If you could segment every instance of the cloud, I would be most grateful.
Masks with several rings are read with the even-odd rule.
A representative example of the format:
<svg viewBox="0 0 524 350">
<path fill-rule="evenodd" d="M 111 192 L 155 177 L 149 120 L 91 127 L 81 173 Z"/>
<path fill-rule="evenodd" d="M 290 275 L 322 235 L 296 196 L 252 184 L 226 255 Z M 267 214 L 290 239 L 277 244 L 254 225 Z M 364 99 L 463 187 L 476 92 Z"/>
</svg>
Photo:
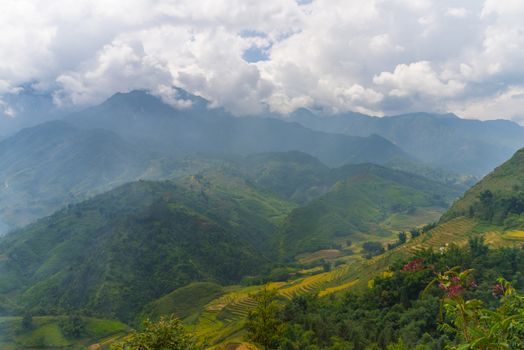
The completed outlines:
<svg viewBox="0 0 524 350">
<path fill-rule="evenodd" d="M 521 63 L 524 59 L 524 2 L 515 0 L 463 0 L 458 7 L 455 0 L 393 0 L 389 1 L 325 0 L 304 1 L 286 0 L 249 1 L 241 0 L 203 0 L 198 2 L 186 0 L 78 0 L 73 2 L 65 0 L 4 0 L 0 14 L 0 97 L 30 84 L 53 95 L 55 103 L 60 106 L 86 106 L 101 102 L 115 92 L 136 89 L 149 89 L 177 108 L 188 108 L 188 102 L 178 98 L 174 85 L 211 100 L 211 106 L 223 106 L 239 116 L 274 111 L 287 114 L 300 107 L 310 107 L 334 113 L 352 110 L 378 115 L 400 113 L 418 110 L 449 112 L 483 118 L 499 117 L 510 119 L 522 114 L 513 93 L 524 87 L 524 70 Z M 4 102 L 2 110 L 15 114 L 15 110 Z"/>
<path fill-rule="evenodd" d="M 14 118 L 16 114 L 12 107 L 10 107 L 7 103 L 0 99 L 0 113 L 2 113 L 5 117 L 10 118 Z"/>
<path fill-rule="evenodd" d="M 468 15 L 468 11 L 466 8 L 462 7 L 449 7 L 451 8 L 447 8 L 445 12 L 446 15 L 451 17 L 462 18 L 466 17 Z"/>
<path fill-rule="evenodd" d="M 399 97 L 422 95 L 438 97 L 446 97 L 453 96 L 460 93 L 464 88 L 464 83 L 454 80 L 444 80 L 435 72 L 427 60 L 409 64 L 401 64 L 396 67 L 393 73 L 389 72 L 383 72 L 373 78 L 373 82 L 377 85 L 386 87 L 389 91 L 389 95 Z"/>
<path fill-rule="evenodd" d="M 511 86 L 493 96 L 471 99 L 466 104 L 458 103 L 453 108 L 458 111 L 460 115 L 473 118 L 477 117 L 509 119 L 513 120 L 524 125 L 524 112 L 523 108 L 524 104 L 524 87 L 520 86 Z"/>
</svg>

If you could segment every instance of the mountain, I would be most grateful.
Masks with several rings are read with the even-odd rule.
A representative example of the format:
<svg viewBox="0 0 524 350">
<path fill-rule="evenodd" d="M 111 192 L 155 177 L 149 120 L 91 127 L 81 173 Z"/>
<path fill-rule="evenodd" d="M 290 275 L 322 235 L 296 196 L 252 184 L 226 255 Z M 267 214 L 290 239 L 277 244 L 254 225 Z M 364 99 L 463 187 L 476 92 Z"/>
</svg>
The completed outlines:
<svg viewBox="0 0 524 350">
<path fill-rule="evenodd" d="M 263 188 L 300 205 L 305 204 L 311 200 L 326 192 L 333 183 L 330 177 L 331 169 L 316 158 L 308 154 L 297 151 L 289 151 L 287 152 L 275 152 L 250 155 L 236 162 L 235 166 L 241 169 L 242 173 L 260 188 Z"/>
<path fill-rule="evenodd" d="M 393 161 L 413 162 L 401 149 L 379 136 L 356 137 L 312 131 L 296 123 L 288 123 L 277 119 L 257 118 L 236 118 L 221 109 L 210 109 L 207 101 L 178 89 L 177 97 L 191 104 L 191 108 L 175 109 L 143 90 L 116 94 L 100 105 L 73 114 L 59 121 L 48 122 L 24 129 L 0 141 L 0 209 L 0 235 L 12 228 L 25 225 L 37 218 L 50 214 L 62 206 L 73 203 L 126 182 L 141 179 L 158 179 L 187 173 L 180 167 L 200 168 L 198 164 L 187 164 L 187 158 L 220 158 L 270 151 L 299 150 L 310 153 L 330 165 L 340 165 L 348 163 L 371 162 L 382 164 Z M 38 96 L 27 91 L 28 99 L 42 99 L 42 112 L 51 107 L 45 96 Z M 21 100 L 26 95 L 19 95 L 17 102 Z"/>
<path fill-rule="evenodd" d="M 346 180 L 362 169 L 362 166 L 349 164 L 341 167 L 330 168 L 316 158 L 305 153 L 296 151 L 283 152 L 263 153 L 248 156 L 236 162 L 235 166 L 241 169 L 242 173 L 250 179 L 257 185 L 300 205 L 304 205 L 327 192 L 336 182 Z M 444 191 L 447 202 L 466 190 L 463 185 L 437 183 L 436 181 L 403 171 L 394 171 L 381 167 L 376 169 L 383 169 L 384 174 L 388 171 L 388 176 L 394 177 L 396 181 L 403 183 L 407 180 L 425 183 L 429 187 L 440 188 Z M 371 169 L 371 164 L 366 165 Z M 452 193 L 452 198 L 448 195 Z"/>
<path fill-rule="evenodd" d="M 256 153 L 289 151 L 296 150 L 311 154 L 330 166 L 335 166 L 350 163 L 372 162 L 382 164 L 398 159 L 412 159 L 399 148 L 383 138 L 375 135 L 364 137 L 337 134 L 314 131 L 295 123 L 291 123 L 275 118 L 237 118 L 220 109 L 211 109 L 205 100 L 184 92 L 185 100 L 193 102 L 191 108 L 175 109 L 145 91 L 133 91 L 115 95 L 100 105 L 69 116 L 66 120 L 76 126 L 88 129 L 103 128 L 117 133 L 127 141 L 138 143 L 152 150 L 173 156 L 181 156 L 189 154 L 223 155 L 228 154 L 246 155 Z"/>
<path fill-rule="evenodd" d="M 36 218 L 48 215 L 65 205 L 84 199 L 91 195 L 104 191 L 123 183 L 141 178 L 154 178 L 163 175 L 173 168 L 173 164 L 159 156 L 127 142 L 111 131 L 99 129 L 81 130 L 61 121 L 52 121 L 33 127 L 24 129 L 13 136 L 0 142 L 0 218 L 5 222 L 4 226 L 21 226 L 30 222 Z"/>
<path fill-rule="evenodd" d="M 416 158 L 436 168 L 443 168 L 456 173 L 483 176 L 508 158 L 518 149 L 524 146 L 524 128 L 513 122 L 502 120 L 483 121 L 462 119 L 452 114 L 443 115 L 426 113 L 416 113 L 379 118 L 356 113 L 349 113 L 332 116 L 321 117 L 308 110 L 300 109 L 291 116 L 292 120 L 312 129 L 327 132 L 333 132 L 359 136 L 379 135 L 389 140 Z"/>
<path fill-rule="evenodd" d="M 28 310 L 46 314 L 85 309 L 94 314 L 129 321 L 139 313 L 143 305 L 193 281 L 210 281 L 224 284 L 238 282 L 243 276 L 264 271 L 274 253 L 271 241 L 278 224 L 294 206 L 267 193 L 258 191 L 239 178 L 230 177 L 222 181 L 218 175 L 214 178 L 199 176 L 190 177 L 176 184 L 170 181 L 156 182 L 140 181 L 127 184 L 83 202 L 70 206 L 23 229 L 8 234 L 0 243 L 0 292 Z"/>
<path fill-rule="evenodd" d="M 464 194 L 460 200 L 456 201 L 443 218 L 444 221 L 461 216 L 466 216 L 475 218 L 508 228 L 515 228 L 524 227 L 524 193 L 524 148 L 514 154 L 512 158 L 494 170 Z"/>
<path fill-rule="evenodd" d="M 31 84 L 23 84 L 18 91 L 10 93 L 3 93 L 0 99 L 0 140 L 4 137 L 10 136 L 24 128 L 34 126 L 41 123 L 63 117 L 72 112 L 72 108 L 64 106 L 58 108 L 54 103 L 52 94 L 39 91 L 31 86 Z"/>
<path fill-rule="evenodd" d="M 418 176 L 370 164 L 347 165 L 331 171 L 334 184 L 327 192 L 304 206 L 293 210 L 284 223 L 281 230 L 285 254 L 292 256 L 297 253 L 331 248 L 346 245 L 347 240 L 357 241 L 370 240 L 391 236 L 391 229 L 408 229 L 398 224 L 409 218 L 424 216 L 433 211 L 442 212 L 460 192 L 444 185 Z"/>
</svg>

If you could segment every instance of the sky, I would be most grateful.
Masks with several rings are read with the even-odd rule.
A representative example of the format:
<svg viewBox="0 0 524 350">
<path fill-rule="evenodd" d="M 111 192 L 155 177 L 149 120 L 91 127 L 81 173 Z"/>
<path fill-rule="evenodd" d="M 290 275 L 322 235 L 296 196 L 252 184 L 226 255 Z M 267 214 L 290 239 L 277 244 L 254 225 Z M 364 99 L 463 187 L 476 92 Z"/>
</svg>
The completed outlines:
<svg viewBox="0 0 524 350">
<path fill-rule="evenodd" d="M 146 88 L 178 108 L 188 108 L 187 102 L 177 98 L 175 86 L 201 96 L 237 115 L 254 115 L 267 112 L 289 113 L 300 107 L 315 109 L 327 114 L 354 111 L 379 116 L 419 111 L 453 113 L 466 118 L 491 119 L 501 118 L 524 122 L 524 0 L 434 0 L 268 0 L 260 1 L 238 0 L 0 0 L 0 110 L 5 118 L 16 118 L 18 112 L 8 101 L 28 90 L 50 95 L 58 108 L 77 108 L 98 104 L 116 92 Z"/>
</svg>

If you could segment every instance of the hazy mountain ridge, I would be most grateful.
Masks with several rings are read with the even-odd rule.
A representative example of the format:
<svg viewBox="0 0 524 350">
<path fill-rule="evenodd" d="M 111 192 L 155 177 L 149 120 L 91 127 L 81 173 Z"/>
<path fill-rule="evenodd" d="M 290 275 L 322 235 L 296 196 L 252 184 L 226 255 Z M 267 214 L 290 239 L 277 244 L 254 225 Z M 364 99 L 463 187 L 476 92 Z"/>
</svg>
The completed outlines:
<svg viewBox="0 0 524 350">
<path fill-rule="evenodd" d="M 50 214 L 64 205 L 84 199 L 91 195 L 107 190 L 117 185 L 143 177 L 152 178 L 164 176 L 173 168 L 174 164 L 158 155 L 129 143 L 111 131 L 99 129 L 81 130 L 61 121 L 53 121 L 23 130 L 11 137 L 0 142 L 0 178 L 2 182 L 0 201 L 2 209 L 1 214 L 5 221 L 12 225 L 24 225 L 39 217 Z"/>
<path fill-rule="evenodd" d="M 362 136 L 377 134 L 389 140 L 413 156 L 432 166 L 463 174 L 484 175 L 506 160 L 518 149 L 524 146 L 524 128 L 513 122 L 505 120 L 497 120 L 485 121 L 462 119 L 452 114 L 443 115 L 427 113 L 415 113 L 403 115 L 383 117 L 372 117 L 357 113 L 350 113 L 321 117 L 308 110 L 302 109 L 292 114 L 291 119 L 315 130 Z"/>
<path fill-rule="evenodd" d="M 298 124 L 275 118 L 258 118 L 234 117 L 222 109 L 209 109 L 205 100 L 193 95 L 186 95 L 187 100 L 195 101 L 192 108 L 182 109 L 175 109 L 145 91 L 133 91 L 129 93 L 115 95 L 101 105 L 70 116 L 65 119 L 70 123 L 85 128 L 102 128 L 114 131 L 130 142 L 139 142 L 155 151 L 177 156 L 191 154 L 221 155 L 228 154 L 236 154 L 245 155 L 255 153 L 288 151 L 295 150 L 308 153 L 318 158 L 326 164 L 335 166 L 347 163 L 372 162 L 383 164 L 394 159 L 411 159 L 401 149 L 379 136 L 359 137 L 313 131 Z"/>
<path fill-rule="evenodd" d="M 176 110 L 159 99 L 143 91 L 116 94 L 101 105 L 74 114 L 61 121 L 48 122 L 29 128 L 24 129 L 0 142 L 0 181 L 3 187 L 0 201 L 2 205 L 1 220 L 11 227 L 24 225 L 41 216 L 50 214 L 62 206 L 85 198 L 123 183 L 140 179 L 156 179 L 170 177 L 177 166 L 173 161 L 182 161 L 188 156 L 228 157 L 232 154 L 245 155 L 265 151 L 300 150 L 319 157 L 325 162 L 336 165 L 348 163 L 371 162 L 382 164 L 398 159 L 410 162 L 410 157 L 397 147 L 380 137 L 353 137 L 312 131 L 298 124 L 285 122 L 277 119 L 253 118 L 236 118 L 220 109 L 208 109 L 208 101 L 180 90 L 178 96 L 193 105 L 188 109 Z"/>
</svg>

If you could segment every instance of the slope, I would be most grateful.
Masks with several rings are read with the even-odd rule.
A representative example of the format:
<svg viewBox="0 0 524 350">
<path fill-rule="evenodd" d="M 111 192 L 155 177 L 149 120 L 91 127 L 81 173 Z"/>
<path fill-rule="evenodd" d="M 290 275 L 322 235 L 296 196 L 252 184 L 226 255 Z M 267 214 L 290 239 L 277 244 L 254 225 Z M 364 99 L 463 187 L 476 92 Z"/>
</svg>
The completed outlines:
<svg viewBox="0 0 524 350">
<path fill-rule="evenodd" d="M 194 281 L 211 281 L 226 283 L 238 281 L 242 276 L 263 271 L 271 256 L 270 240 L 280 218 L 292 209 L 291 205 L 266 193 L 258 192 L 240 179 L 229 179 L 229 183 L 222 184 L 217 180 L 201 177 L 192 177 L 180 183 L 142 181 L 131 183 L 62 210 L 4 238 L 0 245 L 0 291 L 14 297 L 22 307 L 48 314 L 70 310 L 88 309 L 94 315 L 130 320 L 138 313 L 143 305 L 177 288 Z M 228 191 L 231 185 L 236 191 Z"/>
<path fill-rule="evenodd" d="M 9 226 L 21 226 L 30 222 L 36 218 L 49 214 L 68 203 L 75 202 L 123 183 L 143 177 L 148 178 L 158 177 L 172 169 L 174 165 L 158 156 L 126 142 L 116 134 L 105 130 L 79 130 L 63 122 L 54 121 L 23 130 L 0 143 L 0 218 Z"/>
<path fill-rule="evenodd" d="M 370 164 L 350 165 L 332 170 L 330 175 L 337 181 L 327 193 L 315 199 L 305 206 L 294 210 L 286 220 L 281 230 L 285 255 L 290 256 L 300 252 L 331 248 L 349 240 L 375 239 L 379 236 L 390 236 L 392 227 L 388 227 L 388 222 L 395 215 L 415 216 L 426 210 L 439 208 L 442 212 L 459 192 L 454 189 L 433 181 L 414 175 Z"/>
<path fill-rule="evenodd" d="M 463 197 L 453 204 L 453 205 L 443 218 L 444 221 L 460 216 L 466 216 L 489 222 L 495 224 L 515 228 L 524 227 L 524 218 L 522 214 L 524 213 L 524 148 L 514 154 L 512 158 L 497 168 L 465 193 Z"/>
<path fill-rule="evenodd" d="M 368 116 L 356 113 L 349 113 L 337 115 L 330 117 L 321 117 L 307 110 L 302 109 L 296 112 L 292 119 L 315 130 L 330 132 L 338 132 L 351 135 L 365 136 L 377 134 L 391 141 L 413 156 L 429 164 L 438 168 L 442 167 L 458 173 L 482 176 L 507 159 L 518 149 L 524 146 L 524 128 L 513 122 L 502 120 L 483 121 L 462 119 L 452 114 L 443 115 L 426 113 L 417 113 L 381 118 Z"/>
<path fill-rule="evenodd" d="M 69 116 L 66 120 L 85 129 L 102 128 L 116 132 L 130 142 L 139 142 L 158 152 L 178 156 L 193 154 L 221 155 L 226 154 L 246 155 L 254 153 L 298 150 L 311 154 L 329 165 L 340 165 L 348 163 L 373 162 L 383 164 L 394 159 L 410 159 L 401 149 L 379 136 L 360 137 L 314 131 L 297 124 L 273 118 L 240 118 L 232 116 L 223 110 L 210 108 L 207 101 L 179 89 L 178 92 L 188 101 L 192 101 L 192 108 L 175 109 L 165 104 L 159 99 L 143 91 L 135 91 L 117 94 L 100 105 Z"/>
</svg>

